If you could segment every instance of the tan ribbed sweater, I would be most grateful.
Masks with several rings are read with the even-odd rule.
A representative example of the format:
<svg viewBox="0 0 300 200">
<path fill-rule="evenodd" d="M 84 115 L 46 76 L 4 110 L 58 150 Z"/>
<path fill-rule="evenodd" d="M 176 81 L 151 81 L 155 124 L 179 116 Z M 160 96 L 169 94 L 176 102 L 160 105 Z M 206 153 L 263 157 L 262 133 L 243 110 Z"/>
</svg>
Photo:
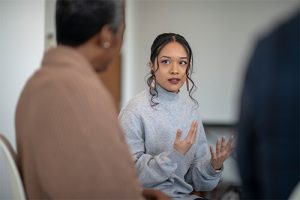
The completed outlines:
<svg viewBox="0 0 300 200">
<path fill-rule="evenodd" d="M 92 67 L 85 58 L 72 48 L 60 46 L 47 52 L 44 57 L 41 68 L 29 79 L 20 97 L 16 112 L 16 128 L 18 163 L 25 186 L 28 199 L 141 199 L 140 190 L 133 162 L 117 121 L 117 115 L 110 95 L 99 79 Z"/>
</svg>

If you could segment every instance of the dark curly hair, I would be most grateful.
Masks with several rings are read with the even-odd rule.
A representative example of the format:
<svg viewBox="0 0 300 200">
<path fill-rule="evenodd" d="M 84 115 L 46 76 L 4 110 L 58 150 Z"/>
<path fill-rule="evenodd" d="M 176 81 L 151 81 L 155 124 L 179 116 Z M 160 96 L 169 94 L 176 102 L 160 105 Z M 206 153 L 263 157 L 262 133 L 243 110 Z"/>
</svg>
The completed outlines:
<svg viewBox="0 0 300 200">
<path fill-rule="evenodd" d="M 191 74 L 193 73 L 193 58 L 192 51 L 190 46 L 184 37 L 178 34 L 172 33 L 164 33 L 159 35 L 158 35 L 153 42 L 153 43 L 151 47 L 151 51 L 150 60 L 152 64 L 154 63 L 156 58 L 165 45 L 166 46 L 169 42 L 177 42 L 181 44 L 184 48 L 186 51 L 188 55 L 188 66 L 186 72 L 187 82 L 186 82 L 189 95 L 189 97 L 193 100 L 196 105 L 197 106 L 198 106 L 198 102 L 192 97 L 193 92 L 196 90 L 196 86 L 191 78 Z M 158 70 L 159 66 L 158 59 L 157 62 L 157 67 L 156 71 L 155 71 L 151 68 L 150 75 L 147 80 L 147 84 L 149 87 L 149 92 L 151 96 L 151 106 L 156 106 L 158 103 L 153 100 L 158 96 L 158 92 L 156 88 L 156 78 L 155 73 Z M 189 87 L 189 83 L 191 83 L 191 87 Z"/>
</svg>

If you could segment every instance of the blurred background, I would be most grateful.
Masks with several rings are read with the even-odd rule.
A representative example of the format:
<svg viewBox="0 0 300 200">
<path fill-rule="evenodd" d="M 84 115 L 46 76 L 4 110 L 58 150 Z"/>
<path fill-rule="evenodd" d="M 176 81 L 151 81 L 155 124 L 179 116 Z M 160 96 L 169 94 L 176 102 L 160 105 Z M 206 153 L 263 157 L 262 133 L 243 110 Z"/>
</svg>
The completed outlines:
<svg viewBox="0 0 300 200">
<path fill-rule="evenodd" d="M 111 92 L 118 109 L 124 106 L 129 99 L 146 87 L 145 81 L 149 71 L 147 64 L 149 60 L 151 44 L 157 35 L 164 32 L 174 32 L 183 35 L 191 45 L 194 55 L 194 71 L 192 78 L 198 88 L 194 95 L 198 101 L 209 143 L 214 144 L 219 136 L 228 136 L 236 133 L 234 128 L 238 119 L 240 92 L 244 77 L 245 68 L 257 39 L 293 13 L 299 6 L 299 0 L 126 0 L 126 27 L 122 52 L 116 58 L 107 72 L 99 75 Z M 15 147 L 15 137 L 14 118 L 16 104 L 21 91 L 27 79 L 39 66 L 44 51 L 55 46 L 55 22 L 54 18 L 55 0 L 0 0 L 0 65 L 1 69 L 0 76 L 0 132 L 4 134 Z M 225 162 L 224 181 L 240 185 L 240 181 L 233 154 L 232 158 Z M 182 96 L 186 94 L 183 87 Z"/>
</svg>

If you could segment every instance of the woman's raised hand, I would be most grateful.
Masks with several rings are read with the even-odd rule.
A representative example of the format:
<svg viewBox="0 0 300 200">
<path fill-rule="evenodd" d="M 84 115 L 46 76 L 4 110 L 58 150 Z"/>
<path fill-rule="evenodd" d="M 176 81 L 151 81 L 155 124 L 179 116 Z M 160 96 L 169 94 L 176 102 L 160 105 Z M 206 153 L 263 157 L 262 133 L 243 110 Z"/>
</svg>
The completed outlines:
<svg viewBox="0 0 300 200">
<path fill-rule="evenodd" d="M 224 136 L 222 139 L 218 139 L 216 145 L 216 151 L 214 152 L 213 148 L 210 144 L 211 160 L 211 164 L 214 169 L 217 170 L 221 169 L 223 165 L 223 163 L 231 154 L 234 148 L 233 145 L 233 136 L 231 136 L 226 143 Z"/>
<path fill-rule="evenodd" d="M 184 140 L 180 140 L 180 139 L 182 135 L 182 132 L 179 128 L 177 131 L 175 140 L 174 145 L 174 149 L 180 153 L 180 154 L 185 155 L 189 150 L 195 142 L 196 140 L 196 136 L 198 124 L 196 121 L 193 121 L 191 125 L 191 127 L 188 134 Z"/>
</svg>

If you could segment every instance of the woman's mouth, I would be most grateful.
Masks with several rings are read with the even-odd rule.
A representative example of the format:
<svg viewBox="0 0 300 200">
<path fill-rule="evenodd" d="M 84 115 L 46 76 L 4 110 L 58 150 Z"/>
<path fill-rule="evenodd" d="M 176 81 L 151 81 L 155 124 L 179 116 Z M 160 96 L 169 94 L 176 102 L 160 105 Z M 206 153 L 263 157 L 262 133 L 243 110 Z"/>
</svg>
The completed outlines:
<svg viewBox="0 0 300 200">
<path fill-rule="evenodd" d="M 180 80 L 179 78 L 171 78 L 167 80 L 172 84 L 177 84 L 181 81 Z"/>
</svg>

